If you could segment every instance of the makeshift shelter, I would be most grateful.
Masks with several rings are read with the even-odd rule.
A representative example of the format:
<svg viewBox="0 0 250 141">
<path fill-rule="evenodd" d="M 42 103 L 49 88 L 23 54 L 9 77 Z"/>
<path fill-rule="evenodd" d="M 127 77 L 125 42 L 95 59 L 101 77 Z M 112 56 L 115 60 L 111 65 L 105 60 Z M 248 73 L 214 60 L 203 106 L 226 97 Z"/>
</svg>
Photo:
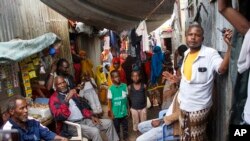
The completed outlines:
<svg viewBox="0 0 250 141">
<path fill-rule="evenodd" d="M 173 11 L 174 4 L 175 0 L 101 0 L 103 1 L 95 0 L 52 0 L 54 1 L 48 0 L 40 0 L 44 3 L 64 16 L 70 19 L 84 22 L 84 23 L 101 28 L 106 28 L 111 29 L 116 31 L 120 31 L 128 29 L 131 29 L 136 26 L 140 23 L 140 21 L 146 20 L 147 26 L 149 32 L 157 28 L 168 19 L 170 18 Z"/>
</svg>

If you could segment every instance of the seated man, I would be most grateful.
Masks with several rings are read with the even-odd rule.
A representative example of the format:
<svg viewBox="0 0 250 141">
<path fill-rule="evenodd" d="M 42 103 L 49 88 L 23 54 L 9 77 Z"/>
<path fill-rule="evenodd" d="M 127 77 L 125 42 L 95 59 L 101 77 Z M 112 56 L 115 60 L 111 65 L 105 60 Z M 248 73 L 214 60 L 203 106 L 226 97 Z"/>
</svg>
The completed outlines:
<svg viewBox="0 0 250 141">
<path fill-rule="evenodd" d="M 138 126 L 139 131 L 143 134 L 136 139 L 136 141 L 153 141 L 157 140 L 162 139 L 163 135 L 163 127 L 161 126 L 164 122 L 167 125 L 166 134 L 164 135 L 169 136 L 178 136 L 179 134 L 179 114 L 180 110 L 179 106 L 178 97 L 177 99 L 178 92 L 177 92 L 172 103 L 167 111 L 165 117 L 164 115 L 163 119 L 155 119 L 142 122 L 141 122 Z"/>
<path fill-rule="evenodd" d="M 3 129 L 4 130 L 9 130 L 14 129 L 18 130 L 19 133 L 21 138 L 21 141 L 26 141 L 49 140 L 56 140 L 67 141 L 69 140 L 65 138 L 57 135 L 49 130 L 48 128 L 42 125 L 36 120 L 32 119 L 28 117 L 28 112 L 26 99 L 20 96 L 21 97 L 16 96 L 18 97 L 14 97 L 8 102 L 8 106 L 7 111 L 9 112 L 10 116 L 9 120 L 4 124 Z"/>
<path fill-rule="evenodd" d="M 118 141 L 119 139 L 114 127 L 114 126 L 111 120 L 107 119 L 100 119 L 95 116 L 90 109 L 91 109 L 87 102 L 81 99 L 74 89 L 69 90 L 67 84 L 65 80 L 62 76 L 57 76 L 55 79 L 54 84 L 56 88 L 56 90 L 52 96 L 50 97 L 49 104 L 52 114 L 54 117 L 56 121 L 58 126 L 57 127 L 58 131 L 62 131 L 62 121 L 68 120 L 80 124 L 82 129 L 82 135 L 93 141 L 102 141 L 101 135 L 100 134 L 100 130 L 105 132 L 107 136 L 109 141 Z M 69 134 L 74 134 L 76 130 L 73 129 L 76 129 L 70 126 L 68 126 L 66 132 Z"/>
</svg>

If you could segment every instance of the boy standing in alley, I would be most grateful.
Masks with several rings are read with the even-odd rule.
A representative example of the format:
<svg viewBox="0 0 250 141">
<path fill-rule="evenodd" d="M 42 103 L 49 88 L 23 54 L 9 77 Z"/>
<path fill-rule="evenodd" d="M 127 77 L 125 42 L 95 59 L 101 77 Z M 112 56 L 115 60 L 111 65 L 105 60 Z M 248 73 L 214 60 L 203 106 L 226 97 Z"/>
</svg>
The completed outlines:
<svg viewBox="0 0 250 141">
<path fill-rule="evenodd" d="M 127 141 L 128 137 L 128 121 L 127 117 L 129 116 L 129 107 L 127 97 L 128 94 L 127 85 L 123 83 L 121 83 L 119 73 L 117 70 L 114 70 L 110 73 L 113 84 L 110 87 L 108 91 L 108 98 L 109 106 L 110 116 L 113 120 L 115 127 L 119 137 L 121 137 L 120 134 L 120 125 L 122 125 L 123 136 L 123 140 L 126 141 Z"/>
</svg>

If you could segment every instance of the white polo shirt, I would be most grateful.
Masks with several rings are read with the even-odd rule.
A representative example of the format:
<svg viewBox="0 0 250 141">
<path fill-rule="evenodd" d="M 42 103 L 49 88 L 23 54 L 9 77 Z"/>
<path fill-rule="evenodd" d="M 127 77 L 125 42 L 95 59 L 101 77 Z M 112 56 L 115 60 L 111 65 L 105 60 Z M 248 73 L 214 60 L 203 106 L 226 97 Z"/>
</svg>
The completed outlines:
<svg viewBox="0 0 250 141">
<path fill-rule="evenodd" d="M 202 45 L 202 46 L 199 53 L 192 66 L 192 74 L 191 79 L 190 81 L 185 78 L 184 71 L 183 72 L 184 65 L 182 65 L 181 69 L 182 77 L 180 85 L 178 98 L 180 102 L 180 109 L 190 112 L 197 111 L 210 107 L 211 107 L 212 103 L 212 95 L 213 83 L 215 72 L 218 72 L 218 70 L 222 62 L 223 61 L 221 57 L 215 49 Z M 190 51 L 190 49 L 188 49 L 185 53 L 184 62 L 182 63 L 185 63 L 186 58 Z"/>
</svg>

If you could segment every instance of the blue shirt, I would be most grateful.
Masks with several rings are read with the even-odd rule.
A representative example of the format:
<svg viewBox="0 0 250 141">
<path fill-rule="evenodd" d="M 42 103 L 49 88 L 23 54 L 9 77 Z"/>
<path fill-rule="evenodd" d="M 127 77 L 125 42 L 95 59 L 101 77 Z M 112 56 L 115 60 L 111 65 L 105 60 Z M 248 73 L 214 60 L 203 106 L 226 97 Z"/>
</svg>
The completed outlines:
<svg viewBox="0 0 250 141">
<path fill-rule="evenodd" d="M 55 133 L 51 131 L 46 127 L 40 124 L 41 123 L 33 119 L 28 119 L 26 123 L 27 125 L 27 129 L 24 129 L 22 128 L 18 125 L 11 119 L 9 119 L 5 124 L 3 127 L 3 130 L 6 130 L 17 129 L 19 132 L 21 139 L 20 141 L 40 141 L 42 139 L 47 141 L 51 140 L 55 140 L 54 139 L 56 135 Z"/>
</svg>

